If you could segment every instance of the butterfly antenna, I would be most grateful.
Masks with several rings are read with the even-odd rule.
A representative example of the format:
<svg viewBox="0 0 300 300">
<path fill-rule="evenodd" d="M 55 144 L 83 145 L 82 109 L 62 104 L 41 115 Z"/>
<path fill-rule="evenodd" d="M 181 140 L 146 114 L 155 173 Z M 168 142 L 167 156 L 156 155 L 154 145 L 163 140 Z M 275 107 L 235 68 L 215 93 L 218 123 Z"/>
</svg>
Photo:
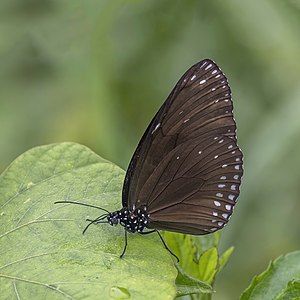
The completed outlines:
<svg viewBox="0 0 300 300">
<path fill-rule="evenodd" d="M 53 203 L 56 204 L 75 204 L 83 206 L 90 207 L 102 210 L 108 213 L 109 213 L 109 211 L 103 208 L 96 206 L 84 203 L 73 201 L 57 201 Z"/>
<path fill-rule="evenodd" d="M 93 220 L 89 219 L 86 219 L 86 221 L 90 222 L 85 228 L 83 231 L 83 235 L 86 232 L 90 225 L 95 224 L 101 224 L 108 223 L 108 221 L 100 222 L 103 220 L 107 217 L 107 214 L 104 214 L 100 216 Z"/>
</svg>

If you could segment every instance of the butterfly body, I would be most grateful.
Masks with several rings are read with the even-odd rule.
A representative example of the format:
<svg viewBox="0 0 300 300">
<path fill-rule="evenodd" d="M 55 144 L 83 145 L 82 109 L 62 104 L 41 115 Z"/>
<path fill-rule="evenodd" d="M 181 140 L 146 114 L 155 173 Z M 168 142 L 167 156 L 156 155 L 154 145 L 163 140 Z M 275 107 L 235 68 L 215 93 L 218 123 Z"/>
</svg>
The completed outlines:
<svg viewBox="0 0 300 300">
<path fill-rule="evenodd" d="M 149 215 L 147 211 L 147 208 L 145 206 L 140 208 L 136 208 L 132 210 L 126 207 L 124 207 L 120 210 L 113 212 L 109 213 L 107 216 L 107 220 L 110 225 L 115 225 L 119 224 L 124 227 L 127 232 L 134 233 L 136 232 L 141 233 L 146 228 L 149 223 Z"/>
</svg>

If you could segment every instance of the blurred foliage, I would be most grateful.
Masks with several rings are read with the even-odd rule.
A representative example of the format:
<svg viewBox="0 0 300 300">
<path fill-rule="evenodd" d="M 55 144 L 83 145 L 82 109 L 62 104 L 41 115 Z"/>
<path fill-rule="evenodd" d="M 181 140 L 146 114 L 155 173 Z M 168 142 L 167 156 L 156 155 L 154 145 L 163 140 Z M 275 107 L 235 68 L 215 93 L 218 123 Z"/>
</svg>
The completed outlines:
<svg viewBox="0 0 300 300">
<path fill-rule="evenodd" d="M 208 289 L 206 285 L 213 287 L 217 276 L 227 263 L 233 251 L 233 247 L 231 247 L 225 251 L 221 256 L 217 248 L 219 244 L 221 232 L 219 232 L 209 235 L 201 236 L 201 237 L 168 232 L 166 231 L 163 233 L 166 244 L 172 249 L 179 259 L 178 268 L 179 273 L 176 282 L 178 296 L 184 296 L 177 299 L 186 300 L 190 299 L 197 300 L 207 300 L 212 299 L 213 294 L 212 289 Z M 186 280 L 186 276 L 182 276 L 188 274 L 188 280 Z M 195 280 L 199 281 L 201 282 L 195 282 Z M 181 273 L 183 271 L 183 275 Z"/>
<path fill-rule="evenodd" d="M 74 141 L 87 145 L 101 155 L 125 168 L 144 129 L 175 83 L 190 65 L 206 57 L 214 59 L 224 70 L 232 87 L 239 138 L 239 142 L 245 154 L 245 173 L 240 199 L 230 223 L 223 231 L 222 248 L 235 245 L 235 250 L 228 265 L 220 275 L 216 285 L 214 299 L 235 299 L 249 283 L 254 274 L 260 273 L 269 260 L 287 252 L 300 248 L 299 230 L 300 188 L 300 160 L 299 156 L 300 144 L 300 65 L 299 61 L 300 47 L 299 31 L 300 27 L 300 0 L 247 0 L 184 1 L 176 0 L 87 1 L 71 0 L 2 0 L 0 6 L 0 80 L 0 166 L 2 170 L 19 154 L 36 145 L 62 141 Z"/>
<path fill-rule="evenodd" d="M 270 263 L 268 268 L 263 273 L 259 275 L 254 277 L 250 285 L 243 293 L 240 298 L 240 300 L 267 300 L 271 299 L 278 300 L 296 300 L 300 299 L 300 251 L 295 251 L 279 257 Z"/>
</svg>

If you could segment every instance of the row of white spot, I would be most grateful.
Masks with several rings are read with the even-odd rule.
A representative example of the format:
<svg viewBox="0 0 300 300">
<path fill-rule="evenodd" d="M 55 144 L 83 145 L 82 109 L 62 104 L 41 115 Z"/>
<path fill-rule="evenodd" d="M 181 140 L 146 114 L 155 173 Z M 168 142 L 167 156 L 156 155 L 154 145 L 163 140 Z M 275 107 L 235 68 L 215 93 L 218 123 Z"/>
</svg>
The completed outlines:
<svg viewBox="0 0 300 300">
<path fill-rule="evenodd" d="M 236 180 L 240 179 L 239 178 L 239 175 L 235 175 L 232 177 Z M 225 180 L 228 178 L 225 176 L 221 176 L 220 178 L 221 180 Z"/>
<path fill-rule="evenodd" d="M 229 194 L 228 197 L 228 199 L 234 201 L 235 199 L 235 195 Z M 225 196 L 221 193 L 219 192 L 215 194 L 217 195 L 216 196 L 220 198 L 222 198 Z M 214 201 L 214 203 L 216 206 L 220 206 L 221 205 L 220 202 L 216 201 Z"/>
<path fill-rule="evenodd" d="M 210 64 L 207 66 L 206 66 L 204 70 L 208 70 L 214 65 Z M 219 72 L 216 69 L 212 71 L 211 74 L 214 75 Z M 200 83 L 200 85 L 205 83 L 206 82 L 205 78 L 204 80 L 202 80 L 198 83 Z M 190 80 L 193 81 L 197 76 L 195 75 L 193 75 Z M 217 74 L 215 77 L 216 79 L 222 76 L 220 75 L 222 74 Z M 206 64 L 204 64 L 199 68 L 201 68 Z"/>
<path fill-rule="evenodd" d="M 227 218 L 229 218 L 231 214 L 225 213 L 220 213 L 220 216 L 227 220 L 229 219 Z M 231 211 L 232 209 L 232 205 L 226 204 L 225 206 L 226 210 Z M 215 211 L 213 211 L 212 214 L 214 217 L 218 217 L 219 215 L 219 213 Z M 224 224 L 225 223 L 220 221 L 216 224 L 220 227 L 222 227 Z M 214 219 L 211 220 L 212 223 L 216 223 L 218 221 Z M 212 228 L 209 230 L 214 231 L 215 231 L 219 228 Z"/>
<path fill-rule="evenodd" d="M 240 165 L 235 165 L 234 168 L 236 170 L 240 170 Z M 222 168 L 224 168 L 228 167 L 228 164 L 224 164 L 223 163 Z M 238 161 L 237 159 L 240 159 L 238 158 L 235 160 Z"/>
<path fill-rule="evenodd" d="M 222 217 L 227 220 L 228 220 L 228 219 L 230 216 L 230 214 L 224 213 L 222 213 L 221 216 Z M 213 216 L 217 217 L 219 216 L 218 212 L 213 212 L 213 214 L 212 212 Z M 220 225 L 220 227 L 224 225 L 224 222 L 220 222 L 219 220 L 218 225 L 219 227 Z M 211 222 L 214 223 L 218 221 L 216 219 L 212 219 Z M 231 208 L 230 209 L 231 211 Z"/>
<path fill-rule="evenodd" d="M 219 223 L 217 223 L 219 227 L 220 225 L 220 227 L 224 225 L 224 222 L 218 222 Z M 214 220 L 213 218 L 212 223 L 213 223 L 217 221 L 218 220 Z M 212 229 L 217 230 L 217 228 L 213 228 L 210 230 L 214 230 Z"/>
<path fill-rule="evenodd" d="M 233 167 L 237 170 L 239 170 L 240 169 L 240 165 L 236 165 Z M 230 145 L 227 147 L 229 151 L 231 149 L 235 146 L 232 145 Z M 228 165 L 229 164 L 224 164 L 223 163 L 222 168 L 226 168 Z M 224 142 L 224 140 L 222 139 L 218 141 L 219 144 Z M 240 158 L 239 157 L 234 160 L 237 162 L 241 161 L 240 160 Z M 215 154 L 214 159 L 216 159 L 220 156 L 216 155 Z M 231 154 L 235 154 L 236 152 L 237 151 L 232 151 Z M 214 140 L 216 140 L 220 137 L 215 137 Z M 200 154 L 201 151 L 197 152 Z"/>
<path fill-rule="evenodd" d="M 229 150 L 233 148 L 235 146 L 233 145 L 232 144 L 227 147 L 228 149 Z M 235 167 L 236 170 L 239 170 L 241 166 L 237 165 Z M 238 156 L 235 160 L 237 162 L 239 162 L 241 160 Z M 228 165 L 223 163 L 222 168 L 226 168 Z M 222 138 L 221 140 L 217 142 L 219 143 L 223 143 L 224 141 Z M 220 156 L 218 155 L 216 155 L 215 154 L 214 159 L 216 159 Z M 237 151 L 232 151 L 231 154 L 235 154 L 236 152 Z M 202 155 L 202 151 L 198 151 L 199 156 L 201 153 Z M 215 137 L 214 140 L 216 140 L 220 137 Z M 232 131 L 229 128 L 228 132 Z M 176 158 L 179 159 L 179 157 Z"/>
<path fill-rule="evenodd" d="M 237 186 L 238 185 L 234 184 L 232 185 L 231 185 L 230 189 L 232 190 L 236 190 Z M 225 188 L 226 186 L 226 184 L 218 184 L 217 187 L 220 188 Z"/>
<path fill-rule="evenodd" d="M 222 213 L 221 216 L 226 219 L 228 218 L 229 214 L 225 213 Z M 212 215 L 217 217 L 218 216 L 219 216 L 218 212 L 213 212 Z"/>
<path fill-rule="evenodd" d="M 222 206 L 220 205 L 222 204 L 218 201 L 214 200 L 214 205 L 218 207 Z M 226 210 L 230 211 L 232 207 L 231 205 L 227 204 L 225 206 Z M 235 195 L 228 195 L 232 197 L 227 197 L 231 200 L 233 200 L 235 197 Z"/>
<path fill-rule="evenodd" d="M 226 164 L 222 165 L 222 168 L 224 168 L 228 166 L 229 165 Z M 239 170 L 239 167 L 241 166 L 237 165 L 236 164 L 235 169 Z M 215 154 L 214 159 L 216 159 L 220 156 L 216 155 Z M 240 158 L 236 158 L 236 162 L 239 162 L 240 160 Z M 198 154 L 201 154 L 202 152 L 203 151 L 199 151 Z M 180 157 L 178 156 L 176 157 L 177 161 Z"/>
</svg>

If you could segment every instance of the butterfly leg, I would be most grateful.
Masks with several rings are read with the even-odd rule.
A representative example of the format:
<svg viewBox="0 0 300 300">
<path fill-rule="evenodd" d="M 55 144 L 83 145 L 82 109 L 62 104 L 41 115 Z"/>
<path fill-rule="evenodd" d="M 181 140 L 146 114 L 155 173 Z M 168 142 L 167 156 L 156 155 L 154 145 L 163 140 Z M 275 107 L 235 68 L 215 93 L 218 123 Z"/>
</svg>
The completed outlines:
<svg viewBox="0 0 300 300">
<path fill-rule="evenodd" d="M 145 232 L 140 232 L 140 234 L 148 234 L 152 233 L 157 232 L 157 233 L 159 236 L 162 242 L 169 253 L 174 256 L 177 260 L 177 262 L 179 262 L 179 258 L 171 251 L 164 240 L 162 236 L 158 230 L 153 230 Z"/>
<path fill-rule="evenodd" d="M 162 236 L 158 230 L 156 230 L 156 231 L 159 236 L 165 247 L 171 255 L 172 255 L 176 258 L 178 263 L 179 263 L 179 259 L 169 248 L 164 240 Z"/>
<path fill-rule="evenodd" d="M 150 234 L 156 232 L 156 230 L 150 230 L 152 231 L 142 232 L 138 232 L 143 235 Z"/>
<path fill-rule="evenodd" d="M 126 251 L 127 245 L 127 232 L 128 231 L 124 230 L 125 234 L 125 242 L 123 250 L 121 255 L 120 256 L 121 259 L 124 255 Z"/>
</svg>

